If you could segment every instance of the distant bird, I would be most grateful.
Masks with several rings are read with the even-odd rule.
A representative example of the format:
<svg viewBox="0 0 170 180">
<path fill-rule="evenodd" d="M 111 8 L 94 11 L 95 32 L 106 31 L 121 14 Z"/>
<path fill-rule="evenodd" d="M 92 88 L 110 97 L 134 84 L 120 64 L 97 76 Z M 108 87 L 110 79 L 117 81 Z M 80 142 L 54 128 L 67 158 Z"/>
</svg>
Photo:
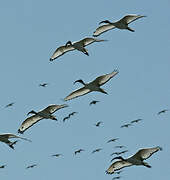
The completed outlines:
<svg viewBox="0 0 170 180">
<path fill-rule="evenodd" d="M 43 84 L 38 84 L 40 85 L 38 86 L 45 87 L 49 84 L 47 83 L 41 83 Z"/>
<path fill-rule="evenodd" d="M 109 94 L 103 89 L 99 87 L 103 85 L 106 83 L 117 74 L 118 74 L 118 70 L 115 70 L 111 73 L 107 74 L 97 77 L 96 79 L 89 83 L 85 84 L 83 80 L 79 79 L 81 80 L 77 80 L 73 83 L 75 84 L 77 82 L 81 83 L 85 86 L 84 87 L 79 89 L 75 91 L 70 94 L 64 99 L 65 101 L 70 100 L 77 97 L 84 95 L 93 91 L 96 91 L 101 92 L 105 94 Z"/>
<path fill-rule="evenodd" d="M 128 128 L 128 127 L 133 125 L 132 124 L 125 124 L 120 127 L 123 128 L 125 127 Z"/>
<path fill-rule="evenodd" d="M 95 104 L 99 102 L 99 101 L 94 100 L 90 102 L 89 105 Z"/>
<path fill-rule="evenodd" d="M 109 140 L 108 139 L 107 143 L 114 142 L 120 138 L 114 138 Z"/>
<path fill-rule="evenodd" d="M 101 123 L 102 123 L 104 122 L 100 121 L 96 123 L 95 126 L 98 127 L 99 127 Z"/>
<path fill-rule="evenodd" d="M 122 177 L 120 176 L 116 176 L 118 177 L 113 177 L 112 180 L 119 179 Z"/>
<path fill-rule="evenodd" d="M 161 111 L 157 113 L 159 115 L 168 111 L 170 110 L 168 109 L 163 109 L 165 110 L 161 110 Z"/>
<path fill-rule="evenodd" d="M 52 155 L 52 157 L 58 157 L 63 155 L 61 154 L 56 154 Z"/>
<path fill-rule="evenodd" d="M 122 145 L 119 145 L 115 146 L 115 148 L 124 148 L 126 147 Z"/>
<path fill-rule="evenodd" d="M 32 113 L 36 115 L 31 116 L 28 118 L 23 122 L 18 130 L 18 133 L 22 133 L 21 134 L 33 125 L 39 121 L 43 119 L 48 119 L 57 120 L 55 116 L 52 115 L 53 113 L 62 108 L 68 107 L 69 106 L 65 104 L 61 105 L 57 105 L 53 104 L 54 105 L 50 105 L 46 108 L 38 112 L 33 111 L 35 110 L 30 111 L 27 115 L 30 115 L 28 114 Z"/>
<path fill-rule="evenodd" d="M 134 21 L 140 18 L 145 17 L 146 17 L 146 16 L 131 14 L 132 15 L 127 15 L 123 17 L 123 18 L 118 21 L 114 22 L 110 22 L 109 20 L 102 21 L 98 24 L 105 23 L 107 24 L 98 27 L 93 34 L 94 37 L 96 37 L 103 33 L 107 31 L 115 28 L 122 29 L 126 29 L 132 32 L 134 32 L 134 30 L 129 27 L 128 24 L 129 24 Z"/>
<path fill-rule="evenodd" d="M 0 167 L 1 169 L 6 167 L 6 165 L 1 165 Z"/>
<path fill-rule="evenodd" d="M 92 153 L 94 153 L 98 152 L 102 150 L 103 149 L 99 148 L 92 151 Z"/>
<path fill-rule="evenodd" d="M 106 173 L 111 174 L 118 170 L 122 169 L 122 168 L 134 165 L 142 165 L 146 167 L 151 168 L 151 166 L 146 162 L 144 160 L 148 159 L 151 155 L 160 150 L 162 150 L 162 148 L 158 146 L 158 147 L 151 148 L 141 149 L 134 155 L 126 159 L 122 158 L 124 157 L 119 156 L 114 158 L 115 159 L 121 159 L 117 161 L 116 161 L 110 165 L 111 166 L 107 169 Z"/>
<path fill-rule="evenodd" d="M 74 153 L 76 156 L 76 154 L 81 152 L 85 150 L 82 149 L 78 149 L 80 150 L 76 150 Z"/>
<path fill-rule="evenodd" d="M 141 119 L 135 119 L 137 120 L 133 120 L 129 123 L 137 123 L 143 120 Z"/>
<path fill-rule="evenodd" d="M 68 115 L 70 117 L 79 112 L 73 112 Z"/>
<path fill-rule="evenodd" d="M 30 165 L 26 167 L 26 169 L 33 168 L 37 166 L 37 164 L 32 164 L 34 165 Z"/>
<path fill-rule="evenodd" d="M 10 133 L 6 133 L 4 134 L 0 134 L 0 141 L 6 143 L 10 148 L 14 149 L 14 146 L 12 146 L 18 142 L 19 141 L 15 141 L 13 142 L 9 141 L 10 138 L 19 138 L 30 142 L 32 141 L 26 138 L 21 137 Z"/>
<path fill-rule="evenodd" d="M 126 150 L 119 152 L 115 152 L 111 154 L 111 156 L 114 155 L 118 155 L 123 154 L 129 151 L 127 150 Z M 111 160 L 111 161 L 112 162 L 114 159 Z"/>
<path fill-rule="evenodd" d="M 7 108 L 12 106 L 16 103 L 13 102 L 8 104 L 4 107 Z"/>
<path fill-rule="evenodd" d="M 100 42 L 105 41 L 107 40 L 92 38 L 90 37 L 86 37 L 88 38 L 85 38 L 79 41 L 73 42 L 69 41 L 63 46 L 58 47 L 53 54 L 50 59 L 50 61 L 52 61 L 61 56 L 67 52 L 69 51 L 76 50 L 83 52 L 85 55 L 89 56 L 88 51 L 85 47 L 86 46 L 91 44 L 95 42 Z"/>
<path fill-rule="evenodd" d="M 119 174 L 123 172 L 124 171 L 119 171 L 115 172 L 115 174 Z"/>
<path fill-rule="evenodd" d="M 63 122 L 64 122 L 70 118 L 71 117 L 67 116 L 63 118 Z"/>
</svg>

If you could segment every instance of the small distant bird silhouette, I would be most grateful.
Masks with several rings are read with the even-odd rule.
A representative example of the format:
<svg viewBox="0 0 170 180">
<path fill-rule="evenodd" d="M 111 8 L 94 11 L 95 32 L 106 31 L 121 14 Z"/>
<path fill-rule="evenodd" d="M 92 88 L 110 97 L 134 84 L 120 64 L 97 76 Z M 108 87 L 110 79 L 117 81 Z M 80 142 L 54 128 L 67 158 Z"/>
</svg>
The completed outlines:
<svg viewBox="0 0 170 180">
<path fill-rule="evenodd" d="M 128 127 L 133 125 L 132 124 L 125 124 L 120 127 L 123 128 L 125 127 L 128 128 Z"/>
<path fill-rule="evenodd" d="M 52 157 L 58 157 L 63 155 L 61 154 L 56 154 L 52 155 Z"/>
<path fill-rule="evenodd" d="M 170 110 L 168 109 L 163 109 L 165 110 L 161 110 L 161 111 L 157 113 L 159 115 L 168 111 Z"/>
<path fill-rule="evenodd" d="M 63 118 L 63 122 L 64 122 L 70 118 L 71 117 L 67 116 Z"/>
<path fill-rule="evenodd" d="M 69 117 L 74 115 L 75 114 L 79 112 L 73 112 L 68 115 Z"/>
<path fill-rule="evenodd" d="M 121 145 L 117 145 L 119 146 L 115 146 L 115 148 L 125 148 L 125 146 Z"/>
<path fill-rule="evenodd" d="M 32 164 L 34 165 L 30 165 L 26 167 L 26 169 L 33 168 L 37 166 L 37 164 Z"/>
<path fill-rule="evenodd" d="M 98 122 L 94 125 L 97 127 L 101 126 L 99 125 L 103 123 L 104 122 L 100 121 Z"/>
<path fill-rule="evenodd" d="M 115 152 L 111 154 L 111 156 L 114 155 L 118 155 L 123 154 L 129 151 L 127 150 L 126 150 L 119 152 Z M 112 159 L 111 161 L 113 161 Z"/>
<path fill-rule="evenodd" d="M 74 153 L 76 156 L 76 154 L 81 152 L 85 150 L 82 149 L 78 149 L 80 150 L 76 150 Z"/>
<path fill-rule="evenodd" d="M 120 138 L 114 138 L 109 140 L 108 139 L 107 143 L 114 142 Z"/>
<path fill-rule="evenodd" d="M 89 105 L 92 105 L 97 103 L 101 101 L 99 101 L 94 100 L 90 102 Z"/>
<path fill-rule="evenodd" d="M 5 165 L 1 165 L 0 168 L 5 168 L 7 166 Z"/>
<path fill-rule="evenodd" d="M 129 123 L 137 123 L 143 120 L 141 119 L 135 119 L 137 120 L 133 120 Z"/>
<path fill-rule="evenodd" d="M 119 179 L 122 177 L 120 176 L 116 176 L 118 177 L 113 177 L 112 180 Z"/>
<path fill-rule="evenodd" d="M 92 151 L 92 153 L 94 153 L 98 152 L 102 150 L 103 149 L 99 148 Z"/>
<path fill-rule="evenodd" d="M 115 174 L 119 174 L 123 172 L 124 171 L 119 171 L 115 172 Z"/>
<path fill-rule="evenodd" d="M 8 104 L 5 106 L 5 108 L 13 106 L 15 103 L 13 102 Z"/>
<path fill-rule="evenodd" d="M 49 84 L 47 83 L 41 83 L 43 84 L 38 84 L 40 85 L 38 86 L 45 87 Z"/>
</svg>

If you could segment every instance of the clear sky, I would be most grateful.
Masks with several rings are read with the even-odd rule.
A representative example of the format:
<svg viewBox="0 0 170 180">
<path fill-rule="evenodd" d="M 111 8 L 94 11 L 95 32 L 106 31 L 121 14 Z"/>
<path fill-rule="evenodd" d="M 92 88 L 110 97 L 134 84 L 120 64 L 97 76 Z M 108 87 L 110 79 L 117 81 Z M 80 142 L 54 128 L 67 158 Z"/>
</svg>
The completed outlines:
<svg viewBox="0 0 170 180">
<path fill-rule="evenodd" d="M 31 139 L 32 143 L 21 140 L 15 145 L 15 150 L 10 149 L 6 144 L 0 142 L 0 150 L 1 154 L 0 165 L 7 164 L 6 169 L 0 169 L 0 180 L 21 179 L 28 180 L 37 178 L 37 180 L 58 179 L 84 180 L 88 179 L 103 180 L 110 180 L 116 175 L 106 175 L 105 171 L 110 165 L 111 153 L 119 150 L 113 146 L 124 145 L 129 151 L 123 157 L 129 157 L 140 148 L 159 146 L 163 147 L 163 151 L 155 154 L 146 161 L 152 166 L 151 170 L 145 167 L 132 167 L 123 169 L 122 178 L 127 180 L 160 179 L 168 179 L 169 175 L 170 143 L 169 139 L 170 111 L 158 116 L 157 113 L 163 109 L 170 109 L 170 61 L 169 57 L 170 47 L 169 32 L 170 34 L 169 12 L 170 0 L 161 1 L 149 0 L 107 0 L 93 1 L 89 0 L 83 1 L 79 0 L 65 1 L 50 0 L 46 1 L 34 0 L 1 1 L 0 12 L 0 57 L 1 99 L 0 103 L 1 125 L 1 133 L 17 133 L 19 126 L 27 118 L 26 114 L 33 109 L 37 111 L 44 108 L 50 104 L 63 104 L 62 99 L 74 90 L 82 86 L 79 84 L 73 85 L 74 81 L 81 78 L 86 82 L 93 80 L 98 76 L 111 72 L 117 68 L 120 73 L 103 86 L 109 95 L 94 92 L 67 102 L 69 107 L 54 113 L 59 121 L 43 120 L 28 129 L 22 136 Z M 148 16 L 130 24 L 131 28 L 135 29 L 134 33 L 124 30 L 114 29 L 103 34 L 97 38 L 109 40 L 107 42 L 95 43 L 88 46 L 89 57 L 78 51 L 69 52 L 52 62 L 48 60 L 56 48 L 65 44 L 68 40 L 75 41 L 92 36 L 93 31 L 97 28 L 99 22 L 106 19 L 113 21 L 120 19 L 127 14 L 138 14 Z M 144 120 L 128 128 L 119 128 L 124 124 L 140 117 Z M 63 123 L 63 118 L 73 111 L 79 112 Z M 74 156 L 74 151 L 81 148 L 86 151 Z M 121 138 L 116 142 L 107 144 L 108 139 Z M 50 156 L 55 153 L 63 154 L 59 159 Z M 39 164 L 32 169 L 24 169 L 30 164 Z M 99 100 L 98 104 L 92 106 L 88 104 L 93 100 Z M 103 148 L 100 152 L 94 154 L 90 153 L 97 148 Z M 7 108 L 3 107 L 11 102 L 15 102 L 14 106 Z M 101 128 L 93 125 L 98 121 L 102 121 Z M 39 87 L 39 83 L 49 83 L 47 87 Z"/>
</svg>

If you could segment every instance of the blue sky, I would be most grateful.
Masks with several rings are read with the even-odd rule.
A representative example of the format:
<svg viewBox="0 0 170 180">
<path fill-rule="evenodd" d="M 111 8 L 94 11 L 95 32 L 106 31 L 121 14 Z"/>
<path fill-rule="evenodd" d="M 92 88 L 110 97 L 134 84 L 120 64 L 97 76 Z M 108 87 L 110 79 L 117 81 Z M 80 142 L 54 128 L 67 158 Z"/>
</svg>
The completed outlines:
<svg viewBox="0 0 170 180">
<path fill-rule="evenodd" d="M 170 26 L 169 21 L 170 17 L 169 10 L 170 2 L 166 0 L 162 1 L 146 0 L 141 1 L 135 0 L 125 1 L 121 0 L 81 1 L 75 0 L 69 1 L 59 1 L 51 0 L 46 1 L 20 0 L 16 1 L 2 1 L 0 7 L 1 37 L 0 47 L 1 51 L 0 56 L 1 98 L 1 133 L 17 133 L 17 130 L 29 111 L 33 109 L 37 111 L 51 104 L 63 104 L 62 99 L 75 89 L 82 86 L 78 84 L 73 85 L 74 81 L 81 78 L 87 83 L 99 76 L 111 72 L 117 68 L 120 73 L 103 86 L 109 95 L 95 92 L 67 102 L 69 107 L 56 112 L 58 122 L 47 120 L 43 120 L 36 124 L 24 133 L 23 137 L 31 139 L 32 143 L 21 141 L 17 143 L 14 150 L 7 147 L 4 143 L 0 143 L 1 153 L 1 164 L 7 164 L 6 168 L 0 170 L 2 180 L 18 179 L 29 180 L 35 178 L 43 180 L 56 178 L 81 180 L 90 179 L 111 179 L 116 175 L 108 175 L 104 172 L 110 166 L 111 153 L 117 151 L 113 146 L 120 145 L 125 145 L 129 151 L 123 157 L 127 157 L 134 153 L 140 148 L 159 146 L 163 146 L 163 151 L 153 155 L 147 162 L 153 166 L 150 170 L 144 167 L 132 167 L 124 169 L 121 175 L 125 180 L 136 179 L 140 180 L 147 179 L 167 179 L 169 175 L 169 155 L 170 145 L 168 137 L 170 123 L 169 119 L 170 111 L 158 116 L 157 112 L 163 109 L 169 109 L 170 91 L 170 85 L 169 81 L 170 73 L 169 47 L 170 42 L 169 38 Z M 107 19 L 112 21 L 120 19 L 127 14 L 138 14 L 148 16 L 130 24 L 131 28 L 135 29 L 134 33 L 124 30 L 114 29 L 103 34 L 97 38 L 109 40 L 107 42 L 97 43 L 88 46 L 89 57 L 78 51 L 69 52 L 52 62 L 48 60 L 56 48 L 64 44 L 69 40 L 75 41 L 92 36 L 93 31 L 97 28 L 100 21 Z M 120 127 L 121 125 L 142 117 L 142 122 L 126 129 Z M 79 112 L 66 122 L 62 122 L 63 118 L 73 111 Z M 110 138 L 120 138 L 117 142 L 108 144 L 106 143 Z M 59 152 L 64 155 L 58 159 L 50 156 Z M 89 106 L 90 100 L 99 100 L 100 102 L 93 106 Z M 86 151 L 74 156 L 74 151 L 81 148 Z M 26 170 L 26 165 L 39 164 L 35 168 Z M 99 129 L 93 125 L 98 121 L 104 121 Z M 95 148 L 104 148 L 99 153 L 91 154 Z M 39 87 L 39 83 L 50 83 L 46 88 Z M 14 106 L 7 108 L 3 107 L 11 102 L 15 102 Z"/>
</svg>

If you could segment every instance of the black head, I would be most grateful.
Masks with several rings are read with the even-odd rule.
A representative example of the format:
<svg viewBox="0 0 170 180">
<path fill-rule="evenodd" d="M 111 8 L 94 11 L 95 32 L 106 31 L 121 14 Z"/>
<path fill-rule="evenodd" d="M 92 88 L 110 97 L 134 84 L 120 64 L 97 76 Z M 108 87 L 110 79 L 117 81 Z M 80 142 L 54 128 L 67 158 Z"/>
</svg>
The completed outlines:
<svg viewBox="0 0 170 180">
<path fill-rule="evenodd" d="M 72 45 L 72 42 L 70 41 L 68 41 L 65 46 Z"/>
<path fill-rule="evenodd" d="M 29 112 L 28 111 L 27 116 L 30 114 L 38 114 L 33 110 Z"/>
<path fill-rule="evenodd" d="M 78 82 L 84 85 L 85 85 L 84 81 L 81 79 L 77 80 L 72 84 L 74 84 Z"/>
<path fill-rule="evenodd" d="M 121 156 L 118 156 L 112 159 L 113 160 L 118 159 L 123 160 L 125 159 Z"/>
</svg>

